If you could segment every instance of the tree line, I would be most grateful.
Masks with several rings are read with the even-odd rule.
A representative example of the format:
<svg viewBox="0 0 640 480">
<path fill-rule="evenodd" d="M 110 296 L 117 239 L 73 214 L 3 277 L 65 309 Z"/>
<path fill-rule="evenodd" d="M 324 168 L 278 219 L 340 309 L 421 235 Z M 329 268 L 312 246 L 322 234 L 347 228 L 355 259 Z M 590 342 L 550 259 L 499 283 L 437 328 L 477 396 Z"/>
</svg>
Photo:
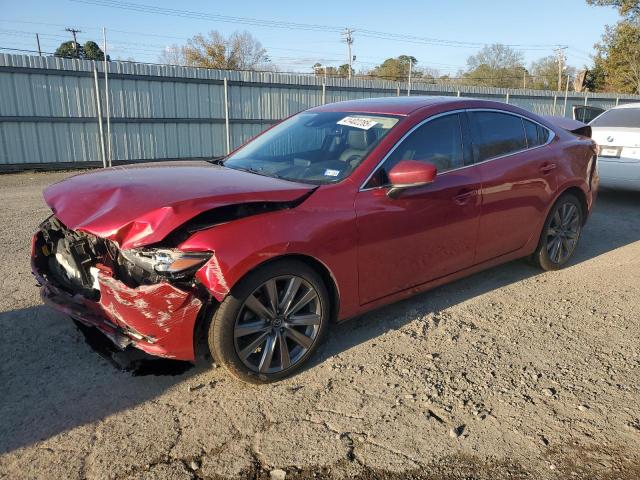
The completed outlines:
<svg viewBox="0 0 640 480">
<path fill-rule="evenodd" d="M 458 71 L 454 76 L 441 74 L 438 70 L 421 66 L 417 58 L 406 54 L 388 59 L 370 69 L 363 69 L 357 72 L 346 63 L 338 66 L 327 66 L 318 62 L 311 66 L 309 73 L 319 76 L 369 78 L 374 78 L 406 82 L 410 76 L 413 81 L 510 88 L 565 89 L 591 91 L 610 91 L 640 94 L 640 0 L 586 0 L 589 5 L 616 7 L 621 19 L 614 25 L 608 25 L 600 41 L 593 47 L 592 64 L 580 69 L 561 63 L 560 56 L 551 55 L 538 59 L 526 67 L 523 52 L 501 44 L 487 45 L 467 59 L 465 68 Z M 236 32 L 226 37 L 216 30 L 205 35 L 199 34 L 188 40 L 186 44 L 167 47 L 159 57 L 160 63 L 220 69 L 278 71 L 262 44 L 249 32 Z M 63 57 L 103 60 L 104 54 L 95 42 L 89 41 L 82 45 L 65 41 L 54 54 Z"/>
</svg>

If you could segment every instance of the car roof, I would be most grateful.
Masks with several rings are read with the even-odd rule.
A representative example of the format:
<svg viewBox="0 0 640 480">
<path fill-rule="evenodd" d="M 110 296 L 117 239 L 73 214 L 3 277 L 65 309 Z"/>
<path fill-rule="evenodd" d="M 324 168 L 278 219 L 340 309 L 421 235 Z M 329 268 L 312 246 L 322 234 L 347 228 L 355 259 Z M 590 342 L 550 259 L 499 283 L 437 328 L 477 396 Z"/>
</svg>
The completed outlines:
<svg viewBox="0 0 640 480">
<path fill-rule="evenodd" d="M 319 112 L 323 111 L 328 112 L 355 112 L 397 115 L 408 115 L 413 112 L 424 107 L 447 104 L 454 105 L 460 105 L 476 99 L 442 96 L 394 96 L 392 97 L 382 97 L 343 101 L 320 106 L 310 109 L 310 111 Z M 487 102 L 487 104 L 494 104 L 494 102 Z"/>
<path fill-rule="evenodd" d="M 634 103 L 630 103 L 619 105 L 615 107 L 612 108 L 614 109 L 633 108 L 635 108 L 640 109 L 640 103 L 636 102 Z"/>
</svg>

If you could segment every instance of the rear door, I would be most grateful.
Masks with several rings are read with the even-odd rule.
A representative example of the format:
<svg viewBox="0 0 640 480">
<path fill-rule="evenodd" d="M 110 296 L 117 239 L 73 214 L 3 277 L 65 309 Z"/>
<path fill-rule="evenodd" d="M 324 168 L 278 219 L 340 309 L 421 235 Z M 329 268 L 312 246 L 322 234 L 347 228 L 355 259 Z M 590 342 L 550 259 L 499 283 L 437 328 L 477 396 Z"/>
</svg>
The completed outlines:
<svg viewBox="0 0 640 480">
<path fill-rule="evenodd" d="M 476 253 L 476 264 L 510 253 L 524 247 L 532 235 L 537 235 L 540 222 L 555 194 L 556 187 L 554 172 L 557 166 L 554 159 L 549 156 L 548 143 L 554 134 L 545 127 L 518 115 L 503 111 L 489 110 L 472 110 L 468 112 L 475 161 L 478 165 L 482 183 L 482 202 Z"/>
</svg>

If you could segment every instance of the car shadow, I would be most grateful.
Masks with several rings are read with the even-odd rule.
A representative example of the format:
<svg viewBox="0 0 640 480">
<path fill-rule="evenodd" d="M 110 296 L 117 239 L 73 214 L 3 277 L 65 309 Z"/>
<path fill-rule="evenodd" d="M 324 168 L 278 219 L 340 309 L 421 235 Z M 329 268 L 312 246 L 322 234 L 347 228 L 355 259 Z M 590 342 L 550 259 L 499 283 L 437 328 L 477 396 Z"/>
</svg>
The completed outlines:
<svg viewBox="0 0 640 480">
<path fill-rule="evenodd" d="M 134 350 L 122 352 L 114 351 L 102 336 L 89 329 L 80 329 L 62 315 L 44 306 L 36 306 L 1 313 L 0 366 L 0 454 L 33 444 L 87 423 L 91 423 L 155 398 L 203 371 L 206 367 L 165 360 L 154 359 Z M 306 368 L 311 368 L 324 360 L 430 313 L 445 309 L 482 294 L 544 273 L 522 261 L 515 261 L 466 278 L 369 313 L 351 321 L 333 326 L 327 340 Z M 640 240 L 640 194 L 606 192 L 601 194 L 595 211 L 586 228 L 573 264 L 584 262 L 610 251 Z"/>
<path fill-rule="evenodd" d="M 188 362 L 154 358 L 135 349 L 118 350 L 109 340 L 95 329 L 75 324 L 63 315 L 43 305 L 0 313 L 0 324 L 3 328 L 0 373 L 0 454 L 43 440 L 83 424 L 102 419 L 114 413 L 125 410 L 158 396 L 173 386 L 185 381 L 203 369 Z"/>
</svg>

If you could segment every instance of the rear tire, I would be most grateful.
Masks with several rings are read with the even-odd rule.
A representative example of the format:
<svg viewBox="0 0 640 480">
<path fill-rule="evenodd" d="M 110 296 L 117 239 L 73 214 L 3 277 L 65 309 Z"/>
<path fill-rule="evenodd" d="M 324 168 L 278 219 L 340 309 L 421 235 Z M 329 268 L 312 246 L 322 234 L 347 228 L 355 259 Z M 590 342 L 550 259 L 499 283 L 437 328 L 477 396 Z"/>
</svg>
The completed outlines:
<svg viewBox="0 0 640 480">
<path fill-rule="evenodd" d="M 270 383 L 287 377 L 300 368 L 315 351 L 325 335 L 329 322 L 331 307 L 327 289 L 320 275 L 305 263 L 294 259 L 285 259 L 269 263 L 251 272 L 241 279 L 219 306 L 209 326 L 208 339 L 209 348 L 216 362 L 220 364 L 241 380 L 251 383 Z"/>
<path fill-rule="evenodd" d="M 564 193 L 556 202 L 552 208 L 545 222 L 537 249 L 530 258 L 533 264 L 546 271 L 562 269 L 573 256 L 580 238 L 584 221 L 584 214 L 582 206 L 578 198 L 570 193 Z"/>
</svg>

